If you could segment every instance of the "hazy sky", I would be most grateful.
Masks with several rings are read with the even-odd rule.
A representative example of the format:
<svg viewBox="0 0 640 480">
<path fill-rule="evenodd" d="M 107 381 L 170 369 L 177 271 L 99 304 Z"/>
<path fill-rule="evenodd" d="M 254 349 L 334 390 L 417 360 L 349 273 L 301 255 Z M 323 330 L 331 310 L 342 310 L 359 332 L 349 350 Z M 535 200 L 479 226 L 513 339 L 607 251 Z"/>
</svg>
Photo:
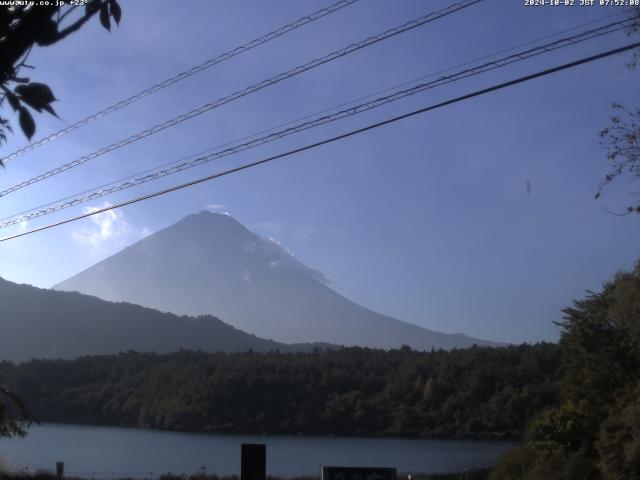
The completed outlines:
<svg viewBox="0 0 640 480">
<path fill-rule="evenodd" d="M 255 232 L 275 238 L 301 260 L 331 277 L 335 290 L 368 307 L 432 329 L 504 341 L 534 341 L 558 338 L 552 321 L 561 319 L 561 309 L 640 257 L 640 218 L 608 215 L 601 205 L 618 210 L 632 201 L 632 185 L 622 183 L 607 191 L 601 203 L 592 197 L 608 166 L 599 142 L 598 131 L 606 124 L 612 101 L 638 106 L 638 73 L 625 69 L 627 58 L 618 56 L 409 119 L 362 135 L 115 212 L 0 244 L 0 277 L 48 288 L 138 239 L 205 208 L 228 212 Z M 487 0 L 475 6 L 303 74 L 92 161 L 83 166 L 0 199 L 2 217 L 189 155 L 392 86 L 617 12 L 615 7 L 525 7 L 520 0 Z M 30 78 L 48 83 L 60 101 L 54 105 L 62 120 L 38 115 L 36 139 L 170 76 L 326 5 L 331 1 L 195 1 L 122 0 L 123 20 L 109 35 L 95 20 L 65 42 L 32 52 Z M 107 145 L 133 133 L 368 36 L 450 4 L 441 0 L 363 1 L 211 69 L 10 162 L 0 175 L 3 188 Z M 7 234 L 131 197 L 318 140 L 327 136 L 498 82 L 630 42 L 623 34 L 616 34 L 421 94 L 410 99 L 139 187 L 1 232 Z M 2 149 L 6 154 L 28 143 L 19 132 Z"/>
</svg>

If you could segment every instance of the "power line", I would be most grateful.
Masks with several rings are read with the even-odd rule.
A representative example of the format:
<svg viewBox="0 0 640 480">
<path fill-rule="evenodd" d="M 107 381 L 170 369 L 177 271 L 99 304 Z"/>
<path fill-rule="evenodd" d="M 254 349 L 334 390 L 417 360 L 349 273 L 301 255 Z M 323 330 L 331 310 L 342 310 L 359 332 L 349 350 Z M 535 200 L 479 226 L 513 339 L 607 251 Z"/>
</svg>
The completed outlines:
<svg viewBox="0 0 640 480">
<path fill-rule="evenodd" d="M 382 41 L 431 22 L 471 6 L 484 0 L 464 0 L 410 21 L 404 24 L 345 47 L 280 74 L 204 105 L 189 112 L 142 131 L 134 135 L 51 170 L 22 182 L 0 192 L 1 197 L 85 163 L 102 155 L 195 117 L 203 113 L 260 90 L 339 58 Z"/>
<path fill-rule="evenodd" d="M 120 191 L 144 184 L 227 156 L 259 146 L 284 137 L 365 112 L 421 92 L 460 80 L 474 76 L 546 53 L 625 29 L 632 19 L 609 23 L 608 25 L 589 30 L 514 54 L 428 82 L 419 84 L 407 89 L 396 91 L 389 95 L 323 116 L 314 119 L 226 149 L 200 156 L 196 154 L 185 158 L 198 157 L 190 161 L 183 159 L 135 174 L 124 179 L 52 202 L 11 216 L 0 219 L 0 228 L 4 228 L 27 221 L 87 202 Z"/>
<path fill-rule="evenodd" d="M 459 68 L 464 67 L 483 60 L 495 57 L 501 54 L 567 33 L 613 18 L 627 14 L 623 10 L 583 23 L 506 48 L 438 71 L 430 73 L 409 81 L 404 82 L 334 106 L 286 122 L 206 149 L 165 163 L 148 169 L 86 190 L 45 204 L 40 205 L 0 219 L 0 228 L 16 224 L 31 219 L 24 218 L 4 224 L 2 222 L 31 212 L 35 212 L 39 210 L 70 199 L 112 186 L 118 183 L 133 179 L 138 176 L 147 174 L 157 170 L 198 156 L 219 148 L 225 147 L 278 129 L 312 117 L 326 113 L 391 91 L 450 71 Z M 53 213 L 48 208 L 46 213 Z"/>
<path fill-rule="evenodd" d="M 479 90 L 442 102 L 419 109 L 356 129 L 348 132 L 279 154 L 222 171 L 184 183 L 109 206 L 98 209 L 24 232 L 1 238 L 0 242 L 3 242 L 76 221 L 85 218 L 146 200 L 212 180 L 224 176 L 267 163 L 328 144 L 414 116 L 512 86 L 588 63 L 640 47 L 640 42 L 630 44 L 577 60 L 508 81 Z"/>
<path fill-rule="evenodd" d="M 114 182 L 34 208 L 0 220 L 0 228 L 7 227 L 86 202 L 113 193 L 136 186 L 230 155 L 249 149 L 292 134 L 363 112 L 420 92 L 429 89 L 482 73 L 558 49 L 621 30 L 626 28 L 625 21 L 617 22 L 543 45 L 448 76 L 440 78 L 432 82 L 417 85 L 409 89 L 395 92 L 391 95 L 319 118 L 227 149 L 197 158 L 192 161 L 179 164 L 180 160 L 130 176 L 120 181 Z M 170 168 L 163 168 L 169 165 L 177 165 Z M 195 154 L 185 158 L 191 158 L 200 154 Z M 83 197 L 79 196 L 89 193 Z"/>
<path fill-rule="evenodd" d="M 341 0 L 333 4 L 301 18 L 227 52 L 221 54 L 164 80 L 125 99 L 103 109 L 62 129 L 28 145 L 10 154 L 2 159 L 3 163 L 13 159 L 25 153 L 82 127 L 100 118 L 108 115 L 122 108 L 140 100 L 180 81 L 190 77 L 216 65 L 255 48 L 299 28 L 340 10 L 360 0 Z"/>
<path fill-rule="evenodd" d="M 390 91 L 446 72 L 472 64 L 479 61 L 491 58 L 496 56 L 534 43 L 561 35 L 606 20 L 624 15 L 628 15 L 623 11 L 617 11 L 619 12 L 608 15 L 549 34 L 517 45 L 452 66 L 445 69 L 427 74 L 415 79 L 398 84 L 340 104 L 263 130 L 242 137 L 204 150 L 187 156 L 175 161 L 171 161 L 156 167 L 116 180 L 58 200 L 61 201 L 99 189 L 107 187 L 116 183 L 121 182 L 142 174 L 148 173 L 158 168 L 161 168 L 197 156 L 215 149 L 227 146 L 243 140 L 257 136 L 314 116 L 334 110 Z M 52 202 L 0 219 L 0 221 L 38 209 L 46 207 L 57 202 Z M 2 101 L 0 98 L 0 106 Z"/>
</svg>

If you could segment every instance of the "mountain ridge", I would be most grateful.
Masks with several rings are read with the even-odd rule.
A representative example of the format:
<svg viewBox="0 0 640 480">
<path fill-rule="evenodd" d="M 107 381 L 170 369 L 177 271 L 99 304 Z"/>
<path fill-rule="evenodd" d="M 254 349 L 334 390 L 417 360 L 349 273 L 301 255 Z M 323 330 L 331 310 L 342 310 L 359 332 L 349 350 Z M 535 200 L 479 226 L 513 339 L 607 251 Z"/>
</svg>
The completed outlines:
<svg viewBox="0 0 640 480">
<path fill-rule="evenodd" d="M 2 314 L 0 318 L 0 360 L 25 361 L 33 358 L 46 359 L 71 359 L 87 355 L 115 354 L 132 350 L 144 352 L 169 353 L 181 350 L 199 350 L 212 353 L 219 352 L 231 353 L 248 351 L 267 352 L 279 350 L 284 352 L 309 351 L 315 348 L 329 348 L 324 344 L 309 344 L 289 345 L 256 336 L 242 331 L 209 314 L 197 317 L 181 316 L 125 302 L 109 302 L 90 295 L 37 288 L 30 285 L 14 283 L 0 278 L 0 302 Z"/>
<path fill-rule="evenodd" d="M 244 331 L 286 343 L 315 342 L 383 348 L 395 348 L 405 345 L 419 349 L 466 347 L 473 345 L 501 345 L 497 343 L 473 338 L 460 333 L 448 334 L 437 332 L 375 312 L 350 300 L 329 287 L 323 274 L 305 265 L 277 243 L 260 237 L 229 215 L 203 211 L 188 216 L 174 224 L 138 241 L 119 252 L 54 286 L 57 290 L 78 291 L 112 301 L 126 301 L 165 311 L 190 315 L 211 314 Z"/>
</svg>

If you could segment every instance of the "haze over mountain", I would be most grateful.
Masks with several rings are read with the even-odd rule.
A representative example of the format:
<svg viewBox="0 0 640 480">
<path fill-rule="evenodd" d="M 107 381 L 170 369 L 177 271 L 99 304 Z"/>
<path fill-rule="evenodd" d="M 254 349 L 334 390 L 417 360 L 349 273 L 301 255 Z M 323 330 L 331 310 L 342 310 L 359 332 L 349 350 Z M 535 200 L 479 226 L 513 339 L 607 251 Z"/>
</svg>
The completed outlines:
<svg viewBox="0 0 640 480">
<path fill-rule="evenodd" d="M 209 315 L 196 318 L 165 313 L 132 304 L 108 302 L 91 296 L 75 293 L 54 291 L 13 283 L 0 278 L 0 360 L 22 361 L 34 358 L 48 359 L 73 358 L 85 355 L 111 354 L 130 350 L 163 353 L 186 349 L 214 352 L 274 351 L 309 350 L 313 345 L 290 346 L 259 338 L 236 329 Z"/>
<path fill-rule="evenodd" d="M 259 336 L 287 343 L 306 342 L 325 342 L 342 345 L 356 345 L 383 348 L 392 348 L 407 345 L 417 349 L 465 347 L 475 344 L 493 344 L 460 334 L 447 334 L 436 332 L 377 313 L 354 303 L 330 288 L 324 275 L 300 262 L 276 242 L 256 235 L 230 216 L 205 211 L 187 217 L 173 225 L 143 239 L 54 287 L 59 290 L 76 291 L 113 301 L 125 301 L 179 314 L 196 315 L 211 314 L 236 327 Z"/>
</svg>

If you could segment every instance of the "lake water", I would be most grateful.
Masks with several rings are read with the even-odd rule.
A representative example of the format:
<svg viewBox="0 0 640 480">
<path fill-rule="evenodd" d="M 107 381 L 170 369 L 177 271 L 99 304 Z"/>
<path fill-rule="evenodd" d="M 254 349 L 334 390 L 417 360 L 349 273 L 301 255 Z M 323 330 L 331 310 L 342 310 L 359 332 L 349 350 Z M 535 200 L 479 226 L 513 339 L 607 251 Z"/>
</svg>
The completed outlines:
<svg viewBox="0 0 640 480">
<path fill-rule="evenodd" d="M 57 461 L 65 461 L 65 474 L 99 478 L 108 478 L 125 475 L 136 478 L 156 478 L 162 473 L 190 474 L 198 472 L 203 465 L 207 472 L 223 475 L 240 474 L 240 444 L 245 443 L 263 443 L 267 445 L 267 474 L 280 476 L 319 475 L 320 466 L 359 466 L 396 467 L 399 473 L 443 473 L 490 466 L 515 444 L 510 442 L 445 440 L 383 439 L 302 436 L 191 434 L 127 428 L 46 424 L 32 427 L 24 439 L 0 439 L 0 459 L 14 469 L 28 467 L 31 471 L 39 469 L 53 470 Z"/>
</svg>

